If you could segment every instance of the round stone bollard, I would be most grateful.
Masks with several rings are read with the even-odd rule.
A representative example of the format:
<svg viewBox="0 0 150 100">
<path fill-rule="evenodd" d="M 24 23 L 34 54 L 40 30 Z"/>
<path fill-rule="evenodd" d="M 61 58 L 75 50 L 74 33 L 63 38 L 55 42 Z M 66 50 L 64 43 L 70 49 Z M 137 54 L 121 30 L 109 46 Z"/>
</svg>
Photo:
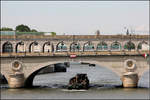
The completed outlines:
<svg viewBox="0 0 150 100">
<path fill-rule="evenodd" d="M 9 82 L 9 87 L 12 88 L 19 88 L 24 87 L 24 74 L 22 73 L 17 73 L 17 72 L 14 74 L 9 76 L 9 80 L 8 84 Z"/>
<path fill-rule="evenodd" d="M 123 86 L 124 87 L 128 88 L 132 88 L 137 87 L 138 83 L 138 74 L 133 72 L 128 72 L 124 74 L 122 78 Z"/>
<path fill-rule="evenodd" d="M 135 72 L 136 68 L 136 61 L 132 59 L 127 59 L 129 60 L 125 60 L 124 65 L 124 69 L 125 67 L 126 72 Z"/>
<path fill-rule="evenodd" d="M 22 62 L 21 62 L 18 60 L 14 60 L 12 63 L 12 67 L 11 65 L 13 72 L 20 72 L 22 68 Z"/>
</svg>

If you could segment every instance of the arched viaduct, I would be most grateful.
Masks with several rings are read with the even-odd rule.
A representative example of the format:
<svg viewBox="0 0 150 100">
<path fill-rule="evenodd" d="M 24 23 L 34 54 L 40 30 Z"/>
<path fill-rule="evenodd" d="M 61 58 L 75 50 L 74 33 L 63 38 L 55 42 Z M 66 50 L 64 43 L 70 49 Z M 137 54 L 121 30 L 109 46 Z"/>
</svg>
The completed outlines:
<svg viewBox="0 0 150 100">
<path fill-rule="evenodd" d="M 16 53 L 23 52 L 53 52 L 72 51 L 109 51 L 107 50 L 116 51 L 120 51 L 124 50 L 126 51 L 130 50 L 134 51 L 139 50 L 148 50 L 149 45 L 149 35 L 147 36 L 143 36 L 139 37 L 133 36 L 135 37 L 127 37 L 107 36 L 102 36 L 102 38 L 98 38 L 90 36 L 83 36 L 81 39 L 81 36 L 76 36 L 76 39 L 74 39 L 70 36 L 71 37 L 64 36 L 63 38 L 58 36 L 54 37 L 56 38 L 49 37 L 51 38 L 43 37 L 39 38 L 39 37 L 32 38 L 32 37 L 26 39 L 22 38 L 16 38 L 12 39 L 11 37 L 7 38 L 1 38 L 1 45 L 0 52 L 6 53 L 9 52 L 18 52 Z"/>
</svg>

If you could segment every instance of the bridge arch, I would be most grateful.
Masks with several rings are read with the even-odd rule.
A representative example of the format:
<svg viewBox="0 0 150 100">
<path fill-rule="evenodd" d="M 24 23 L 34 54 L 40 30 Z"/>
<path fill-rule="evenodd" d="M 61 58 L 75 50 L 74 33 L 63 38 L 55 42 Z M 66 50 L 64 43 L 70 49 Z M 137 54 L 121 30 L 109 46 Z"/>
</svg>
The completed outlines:
<svg viewBox="0 0 150 100">
<path fill-rule="evenodd" d="M 81 49 L 80 43 L 74 42 L 70 44 L 70 49 L 71 53 L 73 51 L 80 51 Z"/>
<path fill-rule="evenodd" d="M 147 42 L 146 41 L 142 41 L 138 44 L 137 49 L 138 50 L 140 50 L 145 49 L 143 50 L 147 49 L 145 50 L 149 49 L 149 46 Z"/>
<path fill-rule="evenodd" d="M 150 70 L 148 69 L 146 70 L 142 71 L 144 72 L 139 76 L 138 86 L 139 86 L 142 87 L 140 86 L 145 87 L 150 87 L 149 84 L 149 76 Z M 148 77 L 144 77 L 147 75 L 148 73 Z M 145 81 L 146 78 L 147 81 Z M 144 78 L 144 82 L 143 80 Z M 147 83 L 148 83 L 148 84 L 147 85 Z"/>
<path fill-rule="evenodd" d="M 110 49 L 113 50 L 117 50 L 117 51 L 122 49 L 121 43 L 117 41 L 116 41 L 112 43 Z"/>
<path fill-rule="evenodd" d="M 40 52 L 41 50 L 40 51 L 40 47 L 38 43 L 38 42 L 35 41 L 33 42 L 29 45 L 29 52 Z"/>
<path fill-rule="evenodd" d="M 63 63 L 66 61 L 56 61 L 52 62 L 49 62 L 41 64 L 36 66 L 36 68 L 32 68 L 32 70 L 29 70 L 31 71 L 27 73 L 25 82 L 25 86 L 28 87 L 29 85 L 29 87 L 33 85 L 33 82 L 34 78 L 38 73 L 39 72 L 43 69 L 50 65 L 56 64 L 59 63 Z M 121 79 L 121 73 L 116 70 L 116 72 L 112 67 L 106 66 L 107 64 L 102 64 L 100 63 L 102 62 L 94 61 L 82 61 L 86 63 L 91 63 L 92 62 L 92 64 L 95 64 L 100 66 L 101 67 L 107 68 L 109 70 L 116 74 L 116 75 L 120 77 L 120 81 Z M 104 66 L 102 65 L 106 65 Z"/>
<path fill-rule="evenodd" d="M 53 44 L 49 41 L 47 43 L 46 41 L 43 45 L 43 52 L 53 52 L 54 50 Z"/>
<path fill-rule="evenodd" d="M 60 42 L 56 45 L 56 51 L 61 51 L 59 52 L 63 51 L 67 51 L 67 49 L 68 49 L 66 44 L 62 41 Z"/>
<path fill-rule="evenodd" d="M 135 44 L 131 41 L 129 41 L 125 43 L 124 48 L 126 50 L 135 50 L 136 48 L 135 49 Z"/>
<path fill-rule="evenodd" d="M 96 49 L 97 51 L 108 50 L 108 46 L 106 42 L 102 41 L 101 42 L 97 44 L 97 48 Z"/>
<path fill-rule="evenodd" d="M 94 51 L 94 45 L 91 41 L 87 41 L 89 42 L 84 43 L 83 47 L 83 51 Z"/>
<path fill-rule="evenodd" d="M 13 52 L 13 47 L 12 43 L 11 43 L 8 41 L 4 43 L 2 47 L 2 52 L 5 53 L 9 53 Z"/>
<path fill-rule="evenodd" d="M 38 68 L 35 72 L 31 73 L 32 74 L 28 77 L 27 78 L 25 81 L 24 86 L 27 87 L 32 87 L 33 86 L 33 82 L 34 78 L 38 73 L 39 72 L 43 69 L 47 67 L 46 65 L 45 67 L 43 67 L 39 69 Z"/>
<path fill-rule="evenodd" d="M 16 44 L 16 50 L 15 48 L 17 54 L 18 51 L 19 52 L 25 52 L 25 46 L 23 41 L 19 42 Z"/>
<path fill-rule="evenodd" d="M 149 67 L 150 63 L 150 57 L 149 55 L 146 59 L 146 63 L 147 67 L 143 69 L 140 70 L 142 71 L 139 71 L 139 79 L 146 71 L 150 71 L 150 65 Z M 144 62 L 143 65 L 145 65 Z"/>
</svg>

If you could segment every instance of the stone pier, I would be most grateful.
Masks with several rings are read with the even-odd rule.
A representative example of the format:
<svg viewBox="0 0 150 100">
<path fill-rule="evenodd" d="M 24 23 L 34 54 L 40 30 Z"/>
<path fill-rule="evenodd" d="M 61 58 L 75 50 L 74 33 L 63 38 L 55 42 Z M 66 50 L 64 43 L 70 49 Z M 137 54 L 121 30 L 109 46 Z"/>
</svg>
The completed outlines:
<svg viewBox="0 0 150 100">
<path fill-rule="evenodd" d="M 125 71 L 122 76 L 122 81 L 123 85 L 122 83 L 123 87 L 129 88 L 132 88 L 137 87 L 139 78 L 138 73 L 136 71 L 137 67 L 136 66 L 136 61 L 132 59 L 129 59 L 124 62 Z"/>
</svg>

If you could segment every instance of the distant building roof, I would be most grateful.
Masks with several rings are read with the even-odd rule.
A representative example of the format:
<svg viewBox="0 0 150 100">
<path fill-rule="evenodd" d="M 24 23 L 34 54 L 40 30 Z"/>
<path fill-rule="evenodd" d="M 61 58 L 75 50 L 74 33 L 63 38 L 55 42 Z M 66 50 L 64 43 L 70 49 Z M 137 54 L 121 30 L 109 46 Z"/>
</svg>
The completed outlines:
<svg viewBox="0 0 150 100">
<path fill-rule="evenodd" d="M 15 35 L 15 32 L 13 31 L 0 31 L 0 35 Z"/>
</svg>

